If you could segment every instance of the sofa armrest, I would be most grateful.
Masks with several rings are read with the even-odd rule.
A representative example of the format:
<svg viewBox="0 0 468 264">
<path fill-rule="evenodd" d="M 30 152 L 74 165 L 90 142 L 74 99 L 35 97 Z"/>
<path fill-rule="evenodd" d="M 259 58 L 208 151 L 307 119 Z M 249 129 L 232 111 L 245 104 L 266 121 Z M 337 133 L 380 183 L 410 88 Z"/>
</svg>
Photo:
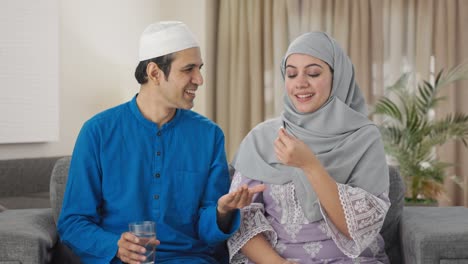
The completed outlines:
<svg viewBox="0 0 468 264">
<path fill-rule="evenodd" d="M 40 209 L 21 209 L 7 210 L 0 213 L 0 263 L 49 263 L 52 259 L 52 249 L 57 242 L 58 238 L 51 208 Z"/>
<path fill-rule="evenodd" d="M 61 211 L 63 198 L 66 187 L 68 177 L 68 173 L 71 159 L 71 155 L 58 159 L 54 165 L 51 175 L 50 182 L 49 190 L 50 188 L 50 203 L 53 210 L 53 214 L 56 225 L 58 223 L 58 219 Z"/>
<path fill-rule="evenodd" d="M 403 208 L 403 213 L 400 225 L 401 249 L 403 252 L 405 263 L 412 264 L 468 263 L 468 208 L 462 207 L 416 207 L 408 206 Z"/>
</svg>

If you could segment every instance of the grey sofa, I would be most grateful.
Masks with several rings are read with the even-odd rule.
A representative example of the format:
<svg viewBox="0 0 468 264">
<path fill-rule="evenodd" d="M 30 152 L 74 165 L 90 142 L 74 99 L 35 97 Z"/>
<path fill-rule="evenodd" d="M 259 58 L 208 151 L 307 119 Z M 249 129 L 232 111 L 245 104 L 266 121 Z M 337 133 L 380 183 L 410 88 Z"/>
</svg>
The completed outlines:
<svg viewBox="0 0 468 264">
<path fill-rule="evenodd" d="M 43 263 L 72 264 L 80 262 L 67 247 L 60 243 L 55 224 L 58 211 L 51 208 L 51 204 L 57 205 L 55 200 L 51 200 L 50 184 L 53 190 L 60 187 L 50 180 L 53 175 L 67 175 L 68 171 L 64 172 L 57 169 L 58 165 L 69 162 L 69 158 L 57 157 L 47 157 L 45 158 L 32 158 L 22 159 L 0 160 L 0 264 L 28 264 Z"/>
<path fill-rule="evenodd" d="M 386 242 L 386 250 L 393 264 L 405 263 L 410 264 L 468 264 L 468 209 L 463 207 L 403 207 L 404 186 L 397 170 L 391 166 L 390 173 L 390 197 L 392 205 L 388 213 L 382 230 L 382 234 Z M 53 168 L 50 172 L 50 208 L 16 209 L 10 209 L 0 213 L 0 264 L 7 264 L 20 263 L 24 264 L 41 263 L 79 263 L 78 259 L 67 247 L 60 243 L 55 226 L 56 220 L 60 212 L 62 199 L 68 174 L 70 157 L 64 157 L 56 160 Z M 4 179 L 3 172 L 0 168 L 0 179 Z M 33 175 L 35 170 L 29 170 Z"/>
</svg>

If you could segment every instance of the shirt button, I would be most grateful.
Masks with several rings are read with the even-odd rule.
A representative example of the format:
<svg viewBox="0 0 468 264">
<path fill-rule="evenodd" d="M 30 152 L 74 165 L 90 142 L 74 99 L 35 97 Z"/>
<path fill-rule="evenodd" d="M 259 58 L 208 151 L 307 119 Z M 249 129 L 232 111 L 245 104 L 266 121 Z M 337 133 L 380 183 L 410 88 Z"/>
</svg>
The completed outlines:
<svg viewBox="0 0 468 264">
<path fill-rule="evenodd" d="M 162 133 L 159 131 L 157 132 L 157 136 L 161 136 Z"/>
<path fill-rule="evenodd" d="M 153 196 L 155 200 L 158 200 L 159 199 L 159 195 L 156 194 Z"/>
<path fill-rule="evenodd" d="M 155 176 L 156 178 L 160 178 L 160 173 L 156 173 Z"/>
<path fill-rule="evenodd" d="M 158 151 L 156 154 L 158 155 L 156 156 L 160 156 L 161 154 L 162 153 Z"/>
</svg>

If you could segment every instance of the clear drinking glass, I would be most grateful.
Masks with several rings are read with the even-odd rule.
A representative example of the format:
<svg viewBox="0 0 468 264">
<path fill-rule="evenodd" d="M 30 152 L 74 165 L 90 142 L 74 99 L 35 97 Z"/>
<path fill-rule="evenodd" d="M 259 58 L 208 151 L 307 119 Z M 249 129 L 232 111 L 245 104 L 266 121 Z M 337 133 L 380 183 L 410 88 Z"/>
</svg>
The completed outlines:
<svg viewBox="0 0 468 264">
<path fill-rule="evenodd" d="M 155 254 L 155 246 L 149 241 L 154 241 L 156 238 L 156 227 L 155 222 L 151 221 L 141 221 L 137 222 L 133 222 L 129 223 L 129 231 L 138 237 L 140 241 L 140 245 L 144 246 L 146 248 L 146 252 L 144 255 L 146 256 L 146 260 L 140 263 L 145 264 L 154 264 Z"/>
</svg>

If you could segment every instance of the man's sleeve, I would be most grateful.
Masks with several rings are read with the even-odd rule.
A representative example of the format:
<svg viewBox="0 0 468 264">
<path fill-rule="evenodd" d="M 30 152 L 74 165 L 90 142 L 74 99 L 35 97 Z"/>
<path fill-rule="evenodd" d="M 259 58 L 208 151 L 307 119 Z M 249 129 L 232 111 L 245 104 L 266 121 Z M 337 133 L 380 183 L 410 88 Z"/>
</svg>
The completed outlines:
<svg viewBox="0 0 468 264">
<path fill-rule="evenodd" d="M 98 209 L 101 204 L 102 197 L 101 188 L 101 169 L 99 165 L 99 136 L 98 130 L 93 128 L 89 123 L 86 123 L 81 130 L 76 142 L 71 161 L 67 183 L 62 206 L 62 210 L 58 222 L 58 231 L 62 241 L 72 249 L 82 260 L 86 259 L 95 260 L 107 260 L 103 262 L 109 263 L 115 256 L 118 249 L 117 242 L 121 235 L 108 232 L 99 227 L 100 217 Z"/>
<path fill-rule="evenodd" d="M 224 134 L 218 127 L 215 134 L 214 153 L 210 168 L 210 174 L 208 180 L 206 191 L 204 196 L 204 200 L 200 209 L 200 216 L 198 224 L 198 231 L 200 239 L 205 241 L 209 244 L 218 243 L 226 240 L 240 227 L 240 211 L 236 210 L 232 220 L 230 229 L 228 233 L 225 233 L 218 228 L 216 208 L 218 199 L 229 191 L 230 181 L 228 166 L 225 153 L 224 144 Z"/>
</svg>

